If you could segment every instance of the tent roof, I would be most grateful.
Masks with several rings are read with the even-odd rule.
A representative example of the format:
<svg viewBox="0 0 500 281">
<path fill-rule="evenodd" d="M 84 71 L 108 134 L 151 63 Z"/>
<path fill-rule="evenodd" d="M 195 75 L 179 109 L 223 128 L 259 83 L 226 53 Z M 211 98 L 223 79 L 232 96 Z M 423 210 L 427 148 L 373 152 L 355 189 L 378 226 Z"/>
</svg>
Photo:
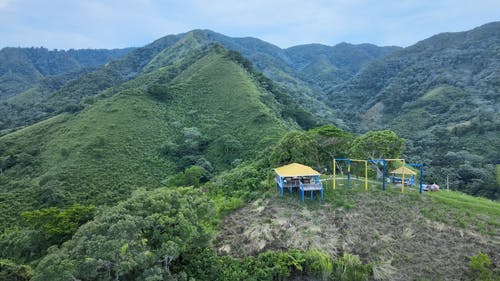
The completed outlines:
<svg viewBox="0 0 500 281">
<path fill-rule="evenodd" d="M 280 176 L 282 177 L 303 176 L 318 176 L 321 174 L 320 173 L 309 167 L 301 164 L 295 163 L 291 163 L 293 164 L 286 165 L 281 167 L 275 168 L 275 172 Z"/>
<path fill-rule="evenodd" d="M 417 173 L 410 169 L 406 167 L 402 167 L 404 166 L 401 167 L 390 172 L 390 173 L 395 174 L 403 174 L 403 170 L 404 170 L 404 174 L 407 175 L 416 175 Z"/>
</svg>

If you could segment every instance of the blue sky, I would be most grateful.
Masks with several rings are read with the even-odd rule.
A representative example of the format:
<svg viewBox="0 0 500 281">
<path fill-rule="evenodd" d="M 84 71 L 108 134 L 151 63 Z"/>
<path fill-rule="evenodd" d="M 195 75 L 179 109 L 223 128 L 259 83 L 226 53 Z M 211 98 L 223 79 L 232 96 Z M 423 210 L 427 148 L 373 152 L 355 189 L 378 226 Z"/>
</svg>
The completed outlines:
<svg viewBox="0 0 500 281">
<path fill-rule="evenodd" d="M 408 46 L 440 32 L 464 31 L 492 21 L 500 21 L 500 0 L 478 0 L 474 1 L 454 0 L 380 0 L 376 1 L 364 0 L 301 0 L 277 1 L 248 0 L 244 1 L 218 0 L 205 1 L 199 0 L 111 0 L 107 1 L 87 0 L 74 1 L 70 0 L 0 0 L 0 47 L 11 46 L 43 46 L 51 49 L 88 48 L 119 48 L 131 46 L 142 46 L 168 34 L 176 34 L 199 28 L 208 29 L 234 37 L 253 36 L 282 47 L 311 43 L 320 43 L 332 45 L 342 42 Z"/>
</svg>

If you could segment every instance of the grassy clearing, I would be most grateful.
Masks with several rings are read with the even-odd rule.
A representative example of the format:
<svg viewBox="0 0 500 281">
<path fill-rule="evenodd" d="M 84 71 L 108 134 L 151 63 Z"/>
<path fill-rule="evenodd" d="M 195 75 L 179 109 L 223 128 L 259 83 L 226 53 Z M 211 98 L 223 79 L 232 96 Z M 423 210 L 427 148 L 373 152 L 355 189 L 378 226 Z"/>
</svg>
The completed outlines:
<svg viewBox="0 0 500 281">
<path fill-rule="evenodd" d="M 457 226 L 464 229 L 472 229 L 479 232 L 493 236 L 493 239 L 498 242 L 500 241 L 500 236 L 498 232 L 500 225 L 500 204 L 484 198 L 474 197 L 457 192 L 435 192 L 426 194 L 429 199 L 429 204 L 422 209 L 422 213 L 428 218 L 434 220 Z"/>
</svg>

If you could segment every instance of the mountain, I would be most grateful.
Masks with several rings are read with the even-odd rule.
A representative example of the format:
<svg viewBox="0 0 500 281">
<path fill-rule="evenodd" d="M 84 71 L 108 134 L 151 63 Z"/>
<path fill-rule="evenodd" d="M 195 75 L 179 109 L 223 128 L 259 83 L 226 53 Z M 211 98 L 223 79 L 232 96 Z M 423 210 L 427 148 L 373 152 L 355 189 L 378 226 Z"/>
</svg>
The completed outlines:
<svg viewBox="0 0 500 281">
<path fill-rule="evenodd" d="M 291 93 L 291 97 L 306 110 L 325 122 L 332 122 L 346 129 L 344 121 L 338 118 L 338 114 L 325 104 L 324 91 L 352 77 L 363 66 L 400 48 L 397 47 L 379 47 L 368 44 L 355 45 L 342 43 L 332 47 L 317 44 L 300 46 L 284 49 L 255 38 L 233 38 L 208 30 L 195 30 L 187 33 L 166 36 L 139 50 L 128 49 L 118 50 L 85 50 L 51 51 L 41 48 L 37 49 L 7 48 L 2 50 L 4 58 L 3 67 L 5 74 L 3 87 L 11 87 L 8 94 L 5 90 L 3 101 L 0 105 L 0 114 L 8 117 L 0 121 L 0 130 L 10 130 L 40 121 L 60 112 L 73 112 L 82 109 L 81 99 L 85 96 L 92 96 L 112 86 L 132 78 L 154 66 L 184 55 L 184 44 L 178 44 L 179 48 L 170 51 L 173 57 L 169 57 L 162 63 L 159 59 L 149 62 L 168 46 L 194 38 L 198 45 L 217 43 L 229 50 L 237 51 L 250 60 L 255 68 Z M 78 99 L 73 94 L 71 99 L 66 98 L 66 92 L 80 92 Z M 92 68 L 109 61 L 109 65 L 96 71 Z M 14 83 L 11 76 L 19 77 Z M 90 84 L 82 89 L 81 84 Z M 18 72 L 12 72 L 17 66 Z"/>
<path fill-rule="evenodd" d="M 0 177 L 2 198 L 10 198 L 2 202 L 3 214 L 6 223 L 27 206 L 65 206 L 73 202 L 97 204 L 110 204 L 125 198 L 137 187 L 155 187 L 161 185 L 166 178 L 193 165 L 199 165 L 209 174 L 220 171 L 249 159 L 280 137 L 287 129 L 299 127 L 291 120 L 285 121 L 282 116 L 285 109 L 272 92 L 265 90 L 251 72 L 240 64 L 224 49 L 213 44 L 195 48 L 175 62 L 153 68 L 137 77 L 103 92 L 101 96 L 76 115 L 65 113 L 7 135 L 0 138 L 0 154 L 4 174 Z M 171 59 L 169 50 L 185 45 L 186 51 L 195 40 L 188 39 L 166 49 L 151 60 L 148 66 Z"/>
<path fill-rule="evenodd" d="M 0 130 L 11 129 L 31 124 L 53 116 L 53 112 L 60 110 L 46 104 L 46 100 L 68 82 L 81 77 L 93 71 L 98 67 L 128 54 L 133 48 L 106 50 L 94 50 L 90 49 L 76 50 L 48 50 L 44 48 L 5 48 L 0 51 L 0 115 L 5 117 L 0 120 Z"/>
<path fill-rule="evenodd" d="M 407 48 L 397 51 L 366 66 L 352 80 L 333 88 L 329 94 L 329 104 L 344 114 L 345 119 L 355 131 L 362 132 L 369 130 L 392 129 L 408 140 L 406 154 L 413 161 L 426 163 L 430 178 L 434 181 L 444 182 L 447 174 L 450 178 L 452 187 L 493 198 L 498 196 L 498 186 L 495 181 L 495 161 L 500 158 L 500 144 L 497 140 L 500 136 L 500 50 L 500 22 L 495 22 L 464 32 L 439 34 Z"/>
<path fill-rule="evenodd" d="M 328 107 L 325 99 L 327 90 L 336 85 L 347 80 L 356 74 L 362 67 L 375 60 L 400 49 L 400 47 L 380 47 L 369 44 L 362 44 L 356 45 L 345 43 L 341 43 L 334 46 L 329 46 L 318 44 L 301 45 L 286 49 L 282 49 L 274 45 L 253 37 L 233 38 L 208 30 L 195 30 L 194 32 L 200 37 L 219 43 L 227 49 L 237 51 L 252 62 L 255 68 L 291 93 L 294 100 L 301 104 L 307 105 L 306 108 L 315 108 L 310 112 L 325 122 L 331 122 L 346 129 L 344 122 L 332 108 Z"/>
<path fill-rule="evenodd" d="M 371 62 L 388 55 L 391 53 L 401 49 L 400 47 L 381 47 L 370 44 L 363 44 L 355 45 L 347 43 L 341 43 L 334 46 L 329 46 L 318 44 L 299 45 L 286 49 L 286 53 L 291 60 L 295 70 L 300 74 L 300 77 L 312 84 L 320 87 L 324 92 L 330 88 L 348 80 L 358 73 L 362 68 Z"/>
<path fill-rule="evenodd" d="M 45 48 L 9 48 L 0 49 L 0 101 L 4 100 L 29 88 L 47 77 L 68 74 L 80 71 L 87 68 L 94 68 L 110 61 L 122 57 L 134 48 L 118 49 L 110 50 L 98 49 L 94 50 L 90 49 L 74 50 L 49 50 Z"/>
</svg>

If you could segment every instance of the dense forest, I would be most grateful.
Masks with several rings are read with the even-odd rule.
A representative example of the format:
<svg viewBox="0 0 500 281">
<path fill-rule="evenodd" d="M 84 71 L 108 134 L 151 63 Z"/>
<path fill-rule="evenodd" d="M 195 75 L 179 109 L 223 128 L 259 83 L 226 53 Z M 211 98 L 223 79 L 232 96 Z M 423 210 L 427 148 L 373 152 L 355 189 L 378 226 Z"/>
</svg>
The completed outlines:
<svg viewBox="0 0 500 281">
<path fill-rule="evenodd" d="M 437 35 L 407 48 L 341 44 L 332 47 L 314 44 L 282 49 L 255 38 L 232 38 L 203 29 L 164 37 L 144 47 L 131 49 L 50 51 L 42 48 L 5 48 L 0 51 L 0 247 L 0 280 L 409 280 L 418 275 L 423 279 L 468 280 L 493 280 L 498 277 L 500 209 L 497 202 L 456 193 L 419 195 L 416 191 L 401 193 L 398 187 L 381 193 L 375 164 L 370 166 L 369 177 L 373 179 L 369 192 L 354 184 L 352 191 L 327 189 L 324 201 L 312 200 L 300 205 L 297 194 L 280 197 L 274 189 L 273 167 L 297 161 L 329 175 L 334 157 L 369 158 L 401 158 L 425 164 L 424 181 L 443 183 L 443 177 L 449 176 L 452 189 L 497 200 L 500 194 L 495 158 L 499 160 L 498 71 L 500 36 L 497 22 L 467 32 Z M 352 174 L 360 174 L 361 167 L 353 165 Z M 324 187 L 332 184 L 325 176 Z M 389 168 L 395 168 L 402 163 L 395 162 Z M 436 266 L 426 266 L 430 259 Z"/>
</svg>

